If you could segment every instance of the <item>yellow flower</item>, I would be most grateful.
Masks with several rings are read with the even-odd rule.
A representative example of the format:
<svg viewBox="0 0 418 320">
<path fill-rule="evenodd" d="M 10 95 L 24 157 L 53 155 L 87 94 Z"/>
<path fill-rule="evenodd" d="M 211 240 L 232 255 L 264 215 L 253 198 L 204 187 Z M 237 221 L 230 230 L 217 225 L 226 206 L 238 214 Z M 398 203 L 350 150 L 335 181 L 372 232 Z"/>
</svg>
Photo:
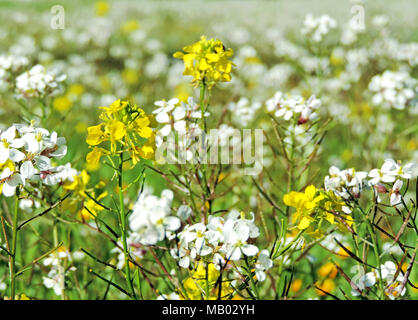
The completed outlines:
<svg viewBox="0 0 418 320">
<path fill-rule="evenodd" d="M 95 3 L 96 13 L 97 16 L 106 16 L 109 10 L 109 5 L 108 3 L 103 1 L 100 1 Z"/>
<path fill-rule="evenodd" d="M 86 162 L 89 166 L 94 168 L 98 163 L 102 155 L 107 154 L 119 154 L 125 152 L 129 152 L 134 166 L 141 158 L 146 159 L 153 159 L 155 150 L 155 134 L 152 129 L 154 125 L 151 117 L 147 115 L 144 111 L 136 105 L 132 105 L 127 101 L 116 100 L 108 107 L 100 107 L 103 111 L 99 117 L 103 122 L 98 125 L 89 127 L 86 142 L 94 148 L 87 156 Z M 103 142 L 110 142 L 110 149 L 109 144 L 102 146 Z"/>
<path fill-rule="evenodd" d="M 54 99 L 53 104 L 53 108 L 58 111 L 62 112 L 66 111 L 71 108 L 72 104 L 72 102 L 68 97 L 67 95 L 59 97 L 58 97 Z"/>
<path fill-rule="evenodd" d="M 318 271 L 318 275 L 321 277 L 325 278 L 327 277 L 332 279 L 336 277 L 338 273 L 338 270 L 334 264 L 330 262 L 327 262 L 327 263 L 321 266 Z"/>
<path fill-rule="evenodd" d="M 74 181 L 71 183 L 64 185 L 64 189 L 67 190 L 74 191 L 74 193 L 79 195 L 83 197 L 86 197 L 85 191 L 90 180 L 90 177 L 87 171 L 83 170 L 80 174 L 74 177 Z"/>
<path fill-rule="evenodd" d="M 326 228 L 323 221 L 336 225 L 343 231 L 347 231 L 347 226 L 351 226 L 353 222 L 352 217 L 344 212 L 343 208 L 346 206 L 340 197 L 335 196 L 334 192 L 326 192 L 323 190 L 317 190 L 312 184 L 306 188 L 304 192 L 299 192 L 291 191 L 283 197 L 283 202 L 288 206 L 296 208 L 296 212 L 292 216 L 292 222 L 297 225 L 298 230 L 307 230 L 306 233 L 314 237 L 318 237 L 321 236 Z"/>
<path fill-rule="evenodd" d="M 126 84 L 130 85 L 134 85 L 138 83 L 139 81 L 139 73 L 137 70 L 131 69 L 124 69 L 122 72 L 122 78 Z"/>
<path fill-rule="evenodd" d="M 83 85 L 79 84 L 73 84 L 69 87 L 68 92 L 68 94 L 71 96 L 79 96 L 83 94 L 84 93 L 84 89 Z"/>
<path fill-rule="evenodd" d="M 101 125 L 92 126 L 87 129 L 88 133 L 88 135 L 86 141 L 89 145 L 94 146 L 98 145 L 103 142 L 106 141 L 106 136 L 104 131 L 102 130 L 103 124 L 99 124 Z"/>
<path fill-rule="evenodd" d="M 316 284 L 317 287 L 323 290 L 323 291 L 316 289 L 315 290 L 318 296 L 324 296 L 327 294 L 323 292 L 324 291 L 326 292 L 330 293 L 334 290 L 335 286 L 335 284 L 333 280 L 329 279 L 325 279 L 324 281 L 317 283 Z"/>
<path fill-rule="evenodd" d="M 87 221 L 93 219 L 94 219 L 96 215 L 97 217 L 98 211 L 105 209 L 101 206 L 95 201 L 90 198 L 89 198 L 82 204 L 84 204 L 83 208 L 79 211 L 79 216 L 83 221 Z M 107 196 L 107 192 L 104 192 L 96 198 L 94 198 L 98 201 L 99 201 Z M 95 195 L 93 191 L 92 195 L 93 199 Z"/>
<path fill-rule="evenodd" d="M 88 165 L 94 167 L 98 165 L 102 156 L 108 153 L 107 150 L 98 147 L 94 147 L 92 151 L 89 153 L 88 154 L 86 158 L 86 161 Z"/>
<path fill-rule="evenodd" d="M 193 82 L 196 87 L 203 82 L 210 89 L 218 82 L 227 82 L 231 81 L 232 62 L 228 60 L 233 54 L 233 49 L 226 49 L 222 42 L 220 40 L 210 39 L 208 41 L 204 35 L 198 42 L 183 48 L 183 52 L 178 52 L 174 53 L 173 57 L 183 60 L 185 68 L 183 74 L 193 76 Z"/>
<path fill-rule="evenodd" d="M 108 107 L 98 107 L 101 109 L 105 111 L 104 114 L 109 117 L 124 109 L 126 107 L 127 103 L 126 101 L 121 102 L 121 100 L 119 99 L 115 101 Z"/>
<path fill-rule="evenodd" d="M 213 263 L 207 263 L 200 262 L 195 269 L 191 272 L 191 276 L 187 278 L 183 281 L 183 286 L 186 293 L 179 292 L 181 300 L 187 297 L 192 300 L 214 300 L 218 299 L 219 291 L 220 289 L 217 283 L 220 273 L 215 267 Z M 227 300 L 231 298 L 238 301 L 240 297 L 231 286 L 229 280 L 223 280 L 220 294 L 222 300 Z M 206 296 L 207 291 L 206 290 L 208 284 L 209 290 L 209 296 Z"/>
<path fill-rule="evenodd" d="M 116 141 L 120 140 L 124 137 L 126 133 L 126 129 L 124 124 L 120 121 L 116 120 L 112 120 L 108 122 L 107 127 L 109 131 L 111 143 L 111 148 L 112 152 L 116 152 Z"/>
<path fill-rule="evenodd" d="M 293 292 L 297 292 L 301 289 L 302 285 L 302 280 L 300 279 L 295 279 L 292 283 L 290 289 Z"/>
<path fill-rule="evenodd" d="M 134 20 L 129 20 L 125 22 L 121 27 L 122 32 L 127 33 L 129 33 L 138 29 L 139 28 L 139 24 L 138 21 Z"/>
</svg>

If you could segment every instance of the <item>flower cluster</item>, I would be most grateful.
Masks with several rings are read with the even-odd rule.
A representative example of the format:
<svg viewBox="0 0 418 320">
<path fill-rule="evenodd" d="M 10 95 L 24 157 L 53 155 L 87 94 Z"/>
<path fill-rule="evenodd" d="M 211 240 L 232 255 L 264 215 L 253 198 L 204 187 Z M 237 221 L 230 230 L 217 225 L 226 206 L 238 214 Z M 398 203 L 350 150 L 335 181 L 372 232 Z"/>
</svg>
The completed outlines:
<svg viewBox="0 0 418 320">
<path fill-rule="evenodd" d="M 311 121 L 317 118 L 316 110 L 321 106 L 321 101 L 313 95 L 307 101 L 303 97 L 297 96 L 291 96 L 289 95 L 285 96 L 281 91 L 277 91 L 272 98 L 266 101 L 267 111 L 274 114 L 274 116 L 279 118 L 283 117 L 284 120 L 288 121 L 294 118 L 296 119 L 298 124 L 303 124 L 309 121 Z"/>
<path fill-rule="evenodd" d="M 107 196 L 107 192 L 104 192 L 96 196 L 95 188 L 89 188 L 88 185 L 90 181 L 90 177 L 86 170 L 83 170 L 80 172 L 73 170 L 72 174 L 72 179 L 68 179 L 63 186 L 64 189 L 73 193 L 72 198 L 64 201 L 63 206 L 64 209 L 68 209 L 70 212 L 77 213 L 78 217 L 83 221 L 87 221 L 93 219 L 97 216 L 100 211 L 104 210 L 103 206 L 98 202 Z M 102 187 L 101 182 L 95 186 L 97 188 Z"/>
<path fill-rule="evenodd" d="M 405 278 L 397 267 L 395 263 L 391 261 L 387 261 L 382 264 L 376 269 L 372 271 L 362 275 L 360 277 L 352 279 L 353 284 L 351 294 L 354 296 L 359 296 L 363 291 L 368 290 L 374 286 L 375 286 L 379 279 L 383 282 L 385 289 L 385 294 L 389 299 L 393 300 L 406 294 Z"/>
<path fill-rule="evenodd" d="M 374 93 L 372 99 L 373 105 L 380 106 L 385 109 L 396 108 L 394 109 L 402 110 L 406 108 L 417 94 L 418 90 L 418 83 L 416 79 L 410 77 L 408 73 L 404 71 L 394 72 L 387 69 L 383 74 L 374 76 L 369 83 L 369 90 Z"/>
<path fill-rule="evenodd" d="M 60 83 L 66 79 L 66 74 L 58 75 L 53 71 L 49 71 L 43 66 L 38 64 L 34 66 L 29 70 L 20 75 L 16 79 L 16 89 L 18 96 L 26 98 L 42 98 L 46 95 L 54 94 L 57 90 Z"/>
<path fill-rule="evenodd" d="M 257 102 L 250 102 L 247 98 L 243 97 L 237 102 L 233 102 L 228 105 L 228 109 L 234 116 L 233 121 L 237 124 L 244 126 L 246 126 L 253 120 L 256 113 L 261 107 L 261 103 Z"/>
<path fill-rule="evenodd" d="M 416 169 L 418 164 L 412 162 L 402 165 L 396 162 L 392 159 L 386 159 L 380 169 L 375 168 L 368 172 L 362 171 L 357 171 L 353 168 L 341 170 L 334 166 L 329 169 L 329 175 L 325 177 L 324 186 L 327 191 L 332 191 L 334 194 L 347 200 L 353 200 L 353 198 L 359 198 L 362 190 L 373 186 L 378 202 L 381 202 L 381 194 L 389 193 L 390 199 L 390 204 L 394 206 L 400 203 L 402 198 L 400 191 L 403 185 L 402 179 L 407 180 L 412 178 L 417 175 Z"/>
<path fill-rule="evenodd" d="M 151 194 L 149 190 L 145 189 L 139 196 L 138 199 L 134 205 L 132 214 L 129 218 L 131 231 L 133 231 L 132 235 L 135 235 L 135 240 L 143 245 L 154 245 L 165 238 L 167 232 L 173 232 L 179 229 L 181 224 L 180 218 L 171 215 L 172 210 L 171 205 L 174 196 L 172 191 L 167 189 L 162 191 L 160 198 Z"/>
<path fill-rule="evenodd" d="M 325 190 L 329 191 L 333 191 L 336 195 L 345 199 L 349 199 L 350 195 L 358 198 L 361 191 L 365 185 L 365 179 L 367 176 L 367 172 L 361 171 L 356 171 L 352 168 L 341 170 L 334 166 L 330 166 L 329 173 L 325 178 L 324 183 Z"/>
<path fill-rule="evenodd" d="M 179 260 L 179 264 L 182 268 L 197 267 L 197 263 L 202 257 L 206 261 L 210 261 L 218 271 L 225 268 L 230 261 L 237 261 L 244 257 L 255 257 L 259 251 L 258 247 L 252 244 L 252 240 L 258 237 L 260 233 L 258 228 L 254 223 L 254 216 L 251 212 L 251 219 L 246 219 L 244 214 L 234 210 L 225 218 L 218 216 L 209 216 L 208 224 L 200 223 L 185 226 L 178 236 L 179 241 L 177 246 L 171 249 L 171 254 L 174 259 Z M 264 272 L 273 266 L 271 261 L 268 252 L 263 250 L 258 256 L 256 264 L 256 276 L 259 281 L 263 281 L 266 278 Z"/>
<path fill-rule="evenodd" d="M 340 197 L 331 192 L 326 192 L 323 190 L 317 190 L 312 184 L 306 188 L 304 192 L 298 192 L 292 191 L 283 197 L 283 202 L 288 206 L 296 208 L 296 212 L 292 216 L 292 222 L 297 225 L 298 230 L 306 230 L 307 233 L 315 237 L 322 236 L 326 226 L 326 222 L 331 225 L 335 225 L 341 229 L 345 230 L 351 226 L 353 222 L 353 220 L 350 214 L 351 210 Z"/>
<path fill-rule="evenodd" d="M 183 280 L 184 293 L 180 291 L 179 299 L 184 300 L 184 299 L 199 300 L 216 300 L 220 298 L 221 300 L 234 299 L 239 299 L 239 295 L 235 294 L 235 290 L 233 288 L 235 281 L 228 280 L 220 282 L 220 273 L 213 263 L 207 263 L 207 268 L 205 263 L 199 262 L 191 273 L 191 276 Z"/>
<path fill-rule="evenodd" d="M 87 163 L 93 165 L 97 165 L 103 155 L 116 154 L 120 154 L 127 151 L 130 155 L 134 165 L 142 158 L 149 159 L 153 158 L 155 149 L 155 134 L 152 129 L 152 119 L 140 108 L 136 104 L 133 105 L 127 101 L 116 100 L 108 107 L 100 107 L 103 111 L 99 117 L 103 122 L 98 125 L 89 127 L 86 142 L 94 149 L 86 156 Z M 111 142 L 106 148 L 98 146 L 106 142 Z"/>
<path fill-rule="evenodd" d="M 15 124 L 0 134 L 0 191 L 4 196 L 8 197 L 12 196 L 16 193 L 16 189 L 25 187 L 28 183 L 40 181 L 44 184 L 49 185 L 54 185 L 68 179 L 68 166 L 54 166 L 51 161 L 53 159 L 60 159 L 64 157 L 67 151 L 66 141 L 65 138 L 59 137 L 56 132 L 51 133 L 47 130 L 42 128 L 38 128 L 33 125 L 19 124 Z"/>
<path fill-rule="evenodd" d="M 320 42 L 326 34 L 328 34 L 330 30 L 335 28 L 337 26 L 336 21 L 327 15 L 323 15 L 319 17 L 315 18 L 312 14 L 308 13 L 305 18 L 304 22 L 304 26 L 302 30 L 302 34 L 309 36 L 314 42 Z"/>
<path fill-rule="evenodd" d="M 183 102 L 179 103 L 179 99 L 175 98 L 171 99 L 168 101 L 161 100 L 154 103 L 158 108 L 153 111 L 156 121 L 164 125 L 158 132 L 163 136 L 167 136 L 173 131 L 181 135 L 185 135 L 191 130 L 198 130 L 197 134 L 201 133 L 198 126 L 194 121 L 197 119 L 201 119 L 201 112 L 198 104 L 195 103 L 193 97 L 189 97 L 186 104 Z M 204 117 L 210 116 L 210 112 L 205 112 Z"/>
<path fill-rule="evenodd" d="M 0 88 L 7 87 L 6 84 L 10 82 L 15 74 L 19 72 L 22 68 L 28 65 L 29 61 L 26 57 L 9 54 L 10 55 L 4 55 L 0 56 Z"/>
<path fill-rule="evenodd" d="M 183 74 L 193 76 L 193 83 L 197 86 L 203 82 L 210 89 L 218 82 L 227 82 L 231 81 L 232 62 L 228 60 L 233 54 L 233 50 L 229 48 L 227 49 L 220 40 L 210 39 L 208 41 L 204 35 L 198 42 L 183 48 L 183 52 L 176 52 L 173 56 L 179 59 L 183 59 L 185 67 Z"/>
<path fill-rule="evenodd" d="M 195 155 L 195 149 L 201 145 L 196 141 L 202 136 L 202 131 L 197 121 L 202 118 L 202 114 L 199 105 L 195 103 L 193 98 L 189 96 L 187 103 L 181 102 L 176 98 L 171 99 L 168 101 L 163 100 L 155 102 L 155 105 L 160 107 L 153 111 L 157 123 L 163 124 L 162 128 L 158 130 L 155 140 L 157 149 L 165 143 L 167 154 L 156 153 L 156 160 L 162 162 L 169 160 L 182 162 L 186 161 L 191 161 Z M 204 112 L 203 116 L 207 117 L 211 114 L 208 112 Z M 183 152 L 176 153 L 176 147 Z"/>
</svg>

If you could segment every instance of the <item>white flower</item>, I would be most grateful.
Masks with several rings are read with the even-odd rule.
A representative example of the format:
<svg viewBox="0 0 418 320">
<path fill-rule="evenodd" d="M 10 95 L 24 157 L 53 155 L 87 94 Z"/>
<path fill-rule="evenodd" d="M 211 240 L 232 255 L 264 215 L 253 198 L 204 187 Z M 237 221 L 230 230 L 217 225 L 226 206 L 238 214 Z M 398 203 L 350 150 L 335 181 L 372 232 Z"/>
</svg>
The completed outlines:
<svg viewBox="0 0 418 320">
<path fill-rule="evenodd" d="M 233 114 L 232 121 L 242 126 L 246 126 L 253 120 L 257 110 L 261 108 L 261 103 L 257 102 L 250 103 L 249 99 L 242 97 L 237 103 L 233 102 L 228 105 L 228 110 Z"/>
<path fill-rule="evenodd" d="M 24 181 L 21 175 L 15 171 L 10 170 L 10 168 L 6 167 L 0 175 L 0 183 L 2 194 L 6 197 L 10 197 L 16 194 L 16 188 L 20 185 L 24 185 Z"/>
<path fill-rule="evenodd" d="M 181 222 L 179 218 L 171 215 L 171 205 L 173 198 L 173 191 L 166 189 L 162 193 L 160 198 L 150 194 L 148 190 L 144 190 L 138 199 L 134 206 L 133 212 L 129 219 L 131 228 L 138 236 L 138 241 L 145 245 L 153 245 L 164 239 L 167 231 L 175 231 L 180 228 Z"/>
<path fill-rule="evenodd" d="M 394 72 L 387 70 L 382 74 L 374 76 L 369 83 L 369 90 L 375 93 L 372 98 L 373 105 L 381 106 L 386 109 L 393 108 L 400 110 L 403 110 L 414 97 L 417 93 L 417 81 L 409 76 L 407 72 L 400 71 L 398 72 Z"/>
<path fill-rule="evenodd" d="M 369 172 L 368 176 L 373 179 L 369 180 L 369 185 L 375 185 L 381 181 L 386 183 L 390 183 L 395 181 L 396 177 L 396 173 L 395 169 L 390 162 L 385 162 L 380 170 L 378 169 L 373 169 Z"/>
<path fill-rule="evenodd" d="M 177 215 L 182 221 L 186 221 L 191 215 L 192 214 L 192 210 L 189 206 L 185 205 L 181 205 L 178 209 L 177 211 Z"/>
<path fill-rule="evenodd" d="M 400 180 L 396 180 L 391 191 L 390 202 L 391 205 L 394 206 L 398 205 L 401 201 L 402 197 L 400 193 L 400 189 L 402 188 L 403 182 Z"/>
<path fill-rule="evenodd" d="M 234 261 L 240 259 L 242 253 L 247 256 L 253 256 L 257 254 L 258 250 L 259 249 L 255 246 L 246 242 L 250 237 L 250 227 L 245 222 L 229 218 L 225 223 L 223 232 L 225 241 L 226 259 Z"/>
<path fill-rule="evenodd" d="M 388 261 L 386 262 L 380 266 L 381 271 L 382 279 L 390 282 L 394 280 L 394 276 L 396 272 L 397 268 L 394 262 L 390 261 Z"/>
<path fill-rule="evenodd" d="M 22 147 L 24 143 L 21 139 L 16 139 L 16 130 L 15 126 L 11 126 L 10 128 L 3 132 L 0 136 L 0 164 L 5 163 L 9 159 L 14 162 L 18 162 L 23 160 L 25 156 L 22 152 L 17 149 Z"/>
<path fill-rule="evenodd" d="M 337 26 L 336 21 L 327 15 L 323 15 L 317 18 L 313 17 L 313 15 L 309 13 L 305 16 L 304 25 L 302 29 L 302 34 L 310 36 L 312 40 L 316 42 L 320 42 L 325 35 L 329 33 L 330 29 L 333 29 Z"/>
<path fill-rule="evenodd" d="M 36 209 L 40 207 L 40 203 L 38 201 L 31 199 L 23 199 L 19 200 L 19 208 L 23 211 L 30 213 L 32 212 L 34 208 Z"/>
<path fill-rule="evenodd" d="M 19 95 L 26 98 L 41 97 L 45 95 L 54 93 L 60 82 L 64 81 L 66 77 L 65 75 L 57 76 L 55 72 L 51 71 L 47 71 L 43 66 L 38 64 L 33 67 L 28 71 L 20 75 L 16 79 L 16 89 Z"/>
<path fill-rule="evenodd" d="M 357 171 L 352 168 L 341 170 L 334 166 L 331 166 L 329 170 L 329 175 L 325 177 L 324 186 L 327 191 L 331 190 L 338 196 L 348 199 L 350 198 L 350 195 L 358 197 L 363 188 L 365 183 L 363 181 L 367 176 L 367 172 Z"/>
<path fill-rule="evenodd" d="M 314 120 L 317 116 L 316 110 L 321 106 L 321 101 L 313 95 L 305 101 L 303 97 L 297 96 L 285 96 L 279 91 L 270 99 L 266 101 L 267 110 L 270 112 L 274 112 L 275 117 L 283 117 L 284 120 L 288 121 L 296 115 L 297 116 L 298 124 L 303 124 L 310 120 Z"/>
<path fill-rule="evenodd" d="M 180 99 L 174 98 L 167 101 L 164 100 L 158 101 L 157 100 L 154 104 L 159 107 L 152 112 L 157 115 L 156 116 L 156 121 L 160 123 L 168 123 L 170 119 L 168 113 L 174 109 L 176 104 L 178 104 L 179 100 Z"/>
<path fill-rule="evenodd" d="M 62 275 L 54 268 L 48 273 L 48 277 L 42 277 L 44 286 L 49 289 L 51 288 L 53 289 L 55 294 L 57 295 L 61 295 L 64 289 L 64 283 Z"/>
<path fill-rule="evenodd" d="M 355 281 L 352 278 L 353 283 L 357 286 L 357 288 L 361 290 L 361 291 L 367 288 L 371 287 L 375 285 L 377 280 L 374 272 L 369 272 L 359 277 L 359 279 Z M 353 288 L 350 293 L 354 296 L 359 296 L 360 292 L 356 289 Z"/>
<path fill-rule="evenodd" d="M 270 258 L 269 251 L 265 249 L 260 252 L 258 259 L 255 265 L 255 270 L 256 276 L 258 281 L 264 281 L 266 278 L 265 271 L 269 269 L 273 266 L 273 262 Z"/>
</svg>

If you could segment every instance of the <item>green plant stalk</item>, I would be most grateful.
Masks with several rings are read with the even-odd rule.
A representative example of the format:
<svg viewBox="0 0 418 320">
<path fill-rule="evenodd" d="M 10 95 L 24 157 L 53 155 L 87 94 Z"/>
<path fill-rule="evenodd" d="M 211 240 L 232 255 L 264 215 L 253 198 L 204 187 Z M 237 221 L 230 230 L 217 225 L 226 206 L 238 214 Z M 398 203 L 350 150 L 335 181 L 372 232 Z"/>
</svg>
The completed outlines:
<svg viewBox="0 0 418 320">
<path fill-rule="evenodd" d="M 205 143 L 204 139 L 206 135 L 207 131 L 206 123 L 204 115 L 205 111 L 205 102 L 204 104 L 206 90 L 206 86 L 203 80 L 200 86 L 200 99 L 201 119 L 201 129 L 204 135 L 203 136 L 202 143 Z M 205 185 L 203 191 L 206 195 L 208 198 L 210 195 L 207 189 L 208 188 L 208 184 L 206 174 L 206 167 L 203 163 L 201 164 L 203 180 Z M 207 222 L 208 219 L 209 209 L 206 212 L 205 221 Z M 202 205 L 206 206 L 206 202 Z"/>
<path fill-rule="evenodd" d="M 13 300 L 15 299 L 15 285 L 16 263 L 16 251 L 17 239 L 18 231 L 17 227 L 18 211 L 18 202 L 19 196 L 17 191 L 15 198 L 15 203 L 13 220 L 12 231 L 12 244 L 10 262 L 10 299 Z"/>
<path fill-rule="evenodd" d="M 249 276 L 252 289 L 252 290 L 255 295 L 255 297 L 258 301 L 259 299 L 259 294 L 253 277 L 250 265 L 249 264 L 248 259 L 245 255 L 245 261 L 248 271 L 248 276 Z"/>
<path fill-rule="evenodd" d="M 380 296 L 381 300 L 384 296 L 384 289 L 382 276 L 381 269 L 381 265 L 380 256 L 378 251 L 376 235 L 373 231 L 371 222 L 369 218 L 365 218 L 367 219 L 367 228 L 372 240 L 373 245 L 374 253 L 376 257 L 377 268 L 379 275 L 379 287 L 381 291 Z"/>
<path fill-rule="evenodd" d="M 201 118 L 201 128 L 206 134 L 206 124 L 204 116 L 205 110 L 204 100 L 205 98 L 206 87 L 204 83 L 205 82 L 202 82 L 200 88 L 200 100 Z"/>
<path fill-rule="evenodd" d="M 123 170 L 123 152 L 120 156 L 119 173 L 119 199 L 120 205 L 119 203 L 120 208 L 119 209 L 121 225 L 122 241 L 125 263 L 125 276 L 132 298 L 136 300 L 137 298 L 135 291 L 133 287 L 130 271 L 129 262 L 129 256 L 127 242 L 126 214 L 124 209 L 123 194 L 123 182 L 122 178 Z"/>
<path fill-rule="evenodd" d="M 291 145 L 291 149 L 289 159 L 288 177 L 287 186 L 287 192 L 288 194 L 291 190 L 292 192 L 294 181 L 293 183 L 294 167 L 294 160 L 295 142 L 295 138 L 294 133 L 292 130 L 291 140 L 292 144 Z M 288 205 L 286 208 L 286 215 L 289 223 L 290 216 L 289 211 L 289 209 L 290 209 Z"/>
</svg>

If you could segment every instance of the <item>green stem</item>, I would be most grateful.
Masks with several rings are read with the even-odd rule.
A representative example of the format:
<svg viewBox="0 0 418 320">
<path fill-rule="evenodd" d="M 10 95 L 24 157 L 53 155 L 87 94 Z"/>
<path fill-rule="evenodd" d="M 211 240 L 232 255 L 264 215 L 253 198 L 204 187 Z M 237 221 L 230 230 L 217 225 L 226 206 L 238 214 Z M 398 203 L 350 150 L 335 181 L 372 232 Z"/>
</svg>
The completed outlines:
<svg viewBox="0 0 418 320">
<path fill-rule="evenodd" d="M 373 231 L 371 222 L 369 218 L 367 218 L 367 225 L 368 231 L 371 237 L 373 245 L 374 253 L 376 257 L 377 268 L 379 276 L 379 287 L 381 292 L 380 294 L 380 298 L 384 297 L 384 289 L 382 276 L 381 269 L 381 265 L 380 256 L 378 251 L 376 235 Z"/>
<path fill-rule="evenodd" d="M 136 300 L 137 299 L 135 291 L 133 287 L 130 271 L 129 260 L 129 256 L 127 243 L 127 239 L 126 216 L 124 208 L 123 185 L 122 175 L 123 173 L 123 152 L 120 156 L 119 173 L 119 188 L 120 216 L 121 226 L 122 240 L 125 262 L 125 276 L 132 298 Z"/>
<path fill-rule="evenodd" d="M 245 261 L 248 271 L 248 275 L 250 279 L 251 287 L 256 299 L 259 300 L 259 294 L 253 277 L 250 265 L 249 264 L 247 256 L 243 256 L 245 257 Z"/>
<path fill-rule="evenodd" d="M 200 88 L 200 99 L 201 117 L 201 128 L 206 134 L 206 124 L 204 115 L 205 111 L 205 106 L 204 102 L 205 96 L 206 87 L 204 83 L 205 82 L 202 82 Z"/>
<path fill-rule="evenodd" d="M 15 299 L 15 280 L 16 266 L 15 264 L 16 260 L 16 256 L 17 234 L 18 230 L 17 227 L 18 207 L 18 203 L 19 197 L 17 192 L 15 199 L 15 204 L 12 229 L 13 234 L 12 235 L 12 244 L 10 262 L 10 299 L 13 300 Z"/>
</svg>

